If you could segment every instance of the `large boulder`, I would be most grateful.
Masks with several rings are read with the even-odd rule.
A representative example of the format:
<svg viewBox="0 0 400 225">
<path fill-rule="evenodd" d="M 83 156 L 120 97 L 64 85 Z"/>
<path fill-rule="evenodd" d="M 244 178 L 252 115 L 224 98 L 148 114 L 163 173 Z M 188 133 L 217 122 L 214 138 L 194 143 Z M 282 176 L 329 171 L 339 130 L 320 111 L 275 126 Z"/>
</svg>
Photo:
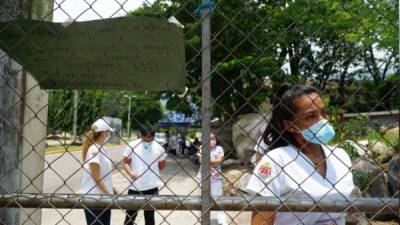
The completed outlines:
<svg viewBox="0 0 400 225">
<path fill-rule="evenodd" d="M 247 114 L 239 116 L 237 122 L 233 125 L 232 134 L 233 145 L 236 151 L 236 154 L 239 159 L 246 163 L 250 162 L 251 157 L 254 153 L 253 149 L 266 127 L 271 115 L 270 111 L 260 113 L 255 113 Z"/>
<path fill-rule="evenodd" d="M 389 196 L 386 179 L 385 178 L 385 174 L 383 168 L 381 168 L 375 163 L 363 157 L 353 160 L 353 178 L 355 183 L 361 191 L 362 195 L 365 197 L 387 197 Z"/>
<path fill-rule="evenodd" d="M 369 154 L 373 157 L 375 161 L 379 162 L 379 164 L 384 164 L 389 162 L 391 158 L 396 154 L 395 149 L 391 146 L 386 144 L 382 141 L 372 141 L 368 143 Z"/>
<path fill-rule="evenodd" d="M 351 158 L 357 158 L 360 156 L 364 156 L 369 154 L 367 144 L 368 146 L 368 141 L 364 140 L 363 140 L 356 142 L 352 141 L 354 140 L 346 140 L 344 141 L 337 146 L 344 149 L 345 149 L 349 154 Z M 353 154 L 350 154 L 351 153 Z"/>
<path fill-rule="evenodd" d="M 400 135 L 399 127 L 395 127 L 393 128 L 392 128 L 388 130 L 385 131 L 385 137 L 394 138 L 400 139 L 399 138 L 399 133 Z"/>
<path fill-rule="evenodd" d="M 232 158 L 234 155 L 234 149 L 232 141 L 232 123 L 228 123 L 221 121 L 219 121 L 215 123 L 212 123 L 211 131 L 217 136 L 219 145 L 223 147 L 225 155 L 225 158 Z"/>
<path fill-rule="evenodd" d="M 365 213 L 358 211 L 354 212 L 348 213 L 346 215 L 346 225 L 367 225 L 369 224 L 366 216 Z M 357 198 L 361 196 L 361 192 L 359 188 L 357 187 L 352 191 L 351 196 L 352 197 Z"/>
<path fill-rule="evenodd" d="M 224 195 L 229 195 L 234 196 L 238 195 L 240 189 L 239 187 L 241 183 L 241 179 L 244 174 L 246 174 L 246 169 L 242 168 L 240 169 L 234 169 L 224 172 Z"/>
<path fill-rule="evenodd" d="M 400 197 L 400 153 L 399 153 L 394 157 L 392 159 L 388 164 L 388 168 L 389 190 L 390 196 L 396 195 L 396 196 Z"/>
<path fill-rule="evenodd" d="M 243 164 L 243 162 L 241 160 L 237 159 L 227 159 L 222 162 L 221 167 L 224 169 L 232 167 L 236 167 L 237 168 L 238 166 L 242 166 Z"/>
</svg>

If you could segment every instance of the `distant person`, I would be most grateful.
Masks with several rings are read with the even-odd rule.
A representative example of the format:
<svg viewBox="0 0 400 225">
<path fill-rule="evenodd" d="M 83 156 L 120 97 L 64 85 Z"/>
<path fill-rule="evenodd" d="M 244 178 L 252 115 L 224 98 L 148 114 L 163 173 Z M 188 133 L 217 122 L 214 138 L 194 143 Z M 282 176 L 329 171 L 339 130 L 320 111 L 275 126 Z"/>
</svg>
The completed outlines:
<svg viewBox="0 0 400 225">
<path fill-rule="evenodd" d="M 186 137 L 184 133 L 182 133 L 181 136 L 180 144 L 181 146 L 181 154 L 184 155 L 188 146 L 186 144 L 187 142 Z"/>
<path fill-rule="evenodd" d="M 211 169 L 210 171 L 211 175 L 210 180 L 211 196 L 215 199 L 217 199 L 223 195 L 223 179 L 221 165 L 223 161 L 224 157 L 224 151 L 222 147 L 217 144 L 217 137 L 212 132 L 210 135 L 210 159 Z M 217 218 L 218 224 L 223 225 L 227 225 L 227 220 L 225 212 L 221 211 L 217 213 Z M 201 166 L 196 177 L 201 185 Z M 200 163 L 202 154 L 201 147 L 198 156 Z"/>
<path fill-rule="evenodd" d="M 197 148 L 199 148 L 201 144 L 201 143 L 197 137 L 195 137 L 193 143 L 193 145 Z"/>
<path fill-rule="evenodd" d="M 184 148 L 183 149 L 183 144 L 182 144 L 184 139 L 183 138 L 182 134 L 179 132 L 177 135 L 177 140 L 176 145 L 177 155 L 182 156 L 183 156 Z"/>
<path fill-rule="evenodd" d="M 165 150 L 169 148 L 171 136 L 169 131 L 167 130 L 165 133 L 165 138 L 166 140 L 164 145 L 163 146 Z"/>
<path fill-rule="evenodd" d="M 199 150 L 199 148 L 201 144 L 199 140 L 197 139 L 199 138 L 195 138 L 193 142 L 190 142 L 189 140 L 189 154 L 191 155 L 196 154 Z"/>
<path fill-rule="evenodd" d="M 107 143 L 110 138 L 110 132 L 115 130 L 103 119 L 98 119 L 92 126 L 83 144 L 82 153 L 83 169 L 84 169 L 80 191 L 81 194 L 105 194 L 107 195 L 118 194 L 112 183 L 112 179 L 113 163 L 104 145 Z M 87 225 L 110 225 L 111 209 L 97 209 L 88 208 L 90 209 L 84 209 Z"/>
<path fill-rule="evenodd" d="M 167 156 L 163 147 L 154 140 L 155 131 L 153 131 L 151 127 L 147 127 L 140 130 L 141 135 L 141 139 L 130 142 L 123 152 L 123 167 L 127 174 L 130 180 L 128 195 L 158 195 L 158 190 L 163 183 L 160 177 L 160 171 L 164 170 Z M 138 212 L 137 210 L 127 210 L 124 225 L 133 225 Z M 144 210 L 145 225 L 155 225 L 154 210 Z"/>
<path fill-rule="evenodd" d="M 174 155 L 178 154 L 177 153 L 177 143 L 176 145 L 177 141 L 177 135 L 175 134 L 174 133 L 171 137 L 170 141 L 170 145 L 169 143 L 170 147 L 169 152 L 173 154 Z"/>
<path fill-rule="evenodd" d="M 285 85 L 280 88 L 284 90 L 281 96 L 277 96 L 273 103 L 272 117 L 262 137 L 270 149 L 262 158 L 255 168 L 247 186 L 248 189 L 264 197 L 275 197 L 284 202 L 291 198 L 299 198 L 311 201 L 325 200 L 334 202 L 339 200 L 348 201 L 354 186 L 351 168 L 352 164 L 349 155 L 341 148 L 330 149 L 326 144 L 335 136 L 335 131 L 329 122 L 329 118 L 325 110 L 325 105 L 319 92 L 316 88 L 304 85 L 297 85 L 292 87 Z M 323 212 L 253 212 L 251 225 L 295 225 L 299 224 L 314 225 L 345 225 L 346 214 L 341 212 L 331 212 L 327 210 Z"/>
</svg>

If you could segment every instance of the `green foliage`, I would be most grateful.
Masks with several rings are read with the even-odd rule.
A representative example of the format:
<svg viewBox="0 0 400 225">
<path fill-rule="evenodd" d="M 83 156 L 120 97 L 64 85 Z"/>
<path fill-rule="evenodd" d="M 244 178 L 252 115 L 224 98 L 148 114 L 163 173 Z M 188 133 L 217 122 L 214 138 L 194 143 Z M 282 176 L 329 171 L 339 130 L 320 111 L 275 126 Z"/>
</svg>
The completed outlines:
<svg viewBox="0 0 400 225">
<path fill-rule="evenodd" d="M 48 119 L 48 126 L 51 132 L 57 131 L 70 132 L 72 131 L 73 122 L 73 118 L 74 90 L 53 90 L 49 92 Z M 90 126 L 95 120 L 101 116 L 101 112 L 103 104 L 104 95 L 102 91 L 84 90 L 79 92 L 78 117 L 78 133 L 81 134 L 88 130 Z"/>
<path fill-rule="evenodd" d="M 128 98 L 123 96 L 127 94 L 131 96 L 131 129 L 139 128 L 143 124 L 148 124 L 152 125 L 156 124 L 163 116 L 158 94 L 153 93 L 139 93 L 116 91 L 86 90 L 79 91 L 78 118 L 78 134 L 83 134 L 89 129 L 91 124 L 97 119 L 105 116 L 116 117 L 122 119 L 123 127 L 126 128 L 128 113 Z M 49 101 L 48 126 L 51 132 L 57 131 L 68 132 L 72 132 L 73 120 L 73 111 L 74 91 L 70 90 L 54 90 L 49 92 Z"/>
<path fill-rule="evenodd" d="M 329 113 L 330 117 L 330 122 L 334 125 L 336 134 L 334 138 L 331 142 L 334 143 L 341 143 L 347 140 L 357 140 L 363 135 L 364 135 L 365 130 L 363 130 L 362 125 L 368 118 L 367 116 L 359 115 L 354 119 L 347 121 L 343 122 L 342 115 L 343 115 L 343 111 L 334 107 L 329 107 L 327 111 Z"/>
<path fill-rule="evenodd" d="M 72 131 L 73 115 L 73 91 L 69 90 L 49 90 L 48 111 L 48 125 L 50 132 L 59 131 Z"/>
<path fill-rule="evenodd" d="M 213 114 L 225 121 L 241 114 L 256 112 L 260 104 L 273 94 L 282 82 L 297 84 L 310 82 L 332 97 L 329 106 L 333 114 L 332 119 L 338 134 L 334 141 L 353 140 L 362 132 L 360 124 L 366 117 L 343 123 L 338 116 L 343 112 L 367 112 L 375 110 L 398 109 L 399 89 L 399 74 L 394 72 L 398 58 L 398 2 L 390 0 L 349 1 L 325 0 L 310 2 L 305 0 L 293 1 L 244 1 L 218 0 L 211 16 L 211 33 L 212 71 L 211 75 Z M 183 100 L 172 92 L 166 92 L 161 95 L 167 102 L 166 106 L 167 110 L 176 110 L 188 115 L 193 113 L 193 103 L 198 109 L 201 102 L 201 17 L 192 13 L 202 1 L 172 0 L 156 0 L 151 6 L 145 4 L 130 14 L 138 16 L 152 16 L 162 18 L 168 18 L 173 15 L 184 25 L 185 47 L 188 94 Z M 128 104 L 123 92 L 87 91 L 80 91 L 79 116 L 79 132 L 83 132 L 97 118 L 103 116 L 112 116 L 122 118 L 125 127 L 127 120 Z M 73 110 L 73 91 L 69 90 L 50 91 L 49 102 L 49 128 L 53 130 L 68 131 L 72 130 Z M 138 128 L 141 123 L 155 124 L 163 116 L 158 94 L 128 92 L 129 95 L 137 95 L 132 100 L 132 128 Z"/>
<path fill-rule="evenodd" d="M 355 147 L 351 144 L 348 142 L 343 142 L 339 144 L 339 147 L 343 149 L 347 152 L 351 159 L 355 159 L 359 157 L 360 156 L 357 151 Z"/>
<path fill-rule="evenodd" d="M 330 80 L 339 82 L 339 89 L 331 93 L 339 98 L 334 104 L 346 110 L 358 112 L 371 110 L 371 106 L 379 106 L 375 108 L 393 107 L 396 103 L 391 100 L 387 104 L 379 105 L 383 92 L 394 85 L 385 83 L 390 67 L 394 66 L 398 54 L 397 43 L 397 3 L 389 0 L 379 1 L 346 1 L 328 0 L 316 1 L 311 4 L 307 1 L 243 1 L 218 0 L 212 14 L 211 20 L 212 76 L 211 80 L 212 84 L 213 110 L 214 115 L 226 120 L 241 114 L 257 111 L 257 106 L 273 93 L 282 82 L 297 84 L 310 80 L 321 89 L 327 88 Z M 164 98 L 168 100 L 167 109 L 180 111 L 186 114 L 192 114 L 190 104 L 201 105 L 201 53 L 201 17 L 192 13 L 202 1 L 170 0 L 157 0 L 151 6 L 145 5 L 130 14 L 167 18 L 173 15 L 185 26 L 185 36 L 187 85 L 190 89 L 188 97 L 180 100 L 173 92 L 164 93 Z M 362 101 L 352 100 L 352 92 L 344 89 L 362 72 L 349 72 L 350 67 L 361 67 L 371 75 L 374 83 L 383 81 L 384 88 L 373 87 L 372 98 L 369 94 Z M 377 49 L 386 53 L 385 57 L 381 60 L 376 53 Z M 375 65 L 380 65 L 377 69 L 373 69 Z M 265 83 L 273 83 L 267 87 Z M 343 104 L 349 100 L 351 104 Z"/>
<path fill-rule="evenodd" d="M 363 192 L 368 189 L 368 188 L 374 177 L 372 173 L 371 172 L 367 172 L 367 173 L 360 170 L 356 170 L 353 174 L 354 174 L 355 185 L 360 188 L 360 191 Z"/>
</svg>

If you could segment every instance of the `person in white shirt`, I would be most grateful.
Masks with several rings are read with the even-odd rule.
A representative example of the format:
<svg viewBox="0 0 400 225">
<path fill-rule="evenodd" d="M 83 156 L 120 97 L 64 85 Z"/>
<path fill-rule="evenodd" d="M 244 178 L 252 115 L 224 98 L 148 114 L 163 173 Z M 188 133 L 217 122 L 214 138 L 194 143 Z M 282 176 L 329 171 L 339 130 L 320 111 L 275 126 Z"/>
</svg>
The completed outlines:
<svg viewBox="0 0 400 225">
<path fill-rule="evenodd" d="M 82 180 L 80 192 L 82 194 L 118 194 L 112 183 L 112 177 L 113 163 L 109 156 L 108 152 L 104 145 L 110 139 L 110 131 L 114 131 L 104 119 L 98 119 L 92 126 L 83 144 L 82 158 L 83 162 L 82 166 L 84 170 Z M 111 209 L 84 209 L 86 220 L 88 225 L 110 225 Z"/>
<path fill-rule="evenodd" d="M 262 196 L 279 198 L 283 203 L 290 198 L 298 197 L 316 201 L 320 199 L 325 200 L 347 200 L 350 196 L 354 186 L 351 170 L 351 162 L 347 153 L 343 150 L 338 148 L 334 149 L 327 148 L 326 143 L 334 137 L 335 133 L 333 128 L 329 123 L 329 119 L 325 112 L 325 106 L 317 89 L 303 85 L 299 85 L 291 87 L 284 86 L 287 90 L 275 99 L 272 117 L 262 137 L 271 149 L 262 158 L 254 170 L 247 186 L 248 189 Z M 320 212 L 253 212 L 252 225 L 258 225 L 262 224 L 269 225 L 295 225 L 299 224 L 314 225 L 344 225 L 346 213 Z"/>
<path fill-rule="evenodd" d="M 159 189 L 163 182 L 160 177 L 160 171 L 164 170 L 167 156 L 163 147 L 154 140 L 155 131 L 153 131 L 151 127 L 148 127 L 141 129 L 141 139 L 130 142 L 123 152 L 123 167 L 127 174 L 130 180 L 128 195 L 157 195 Z M 137 210 L 127 210 L 124 225 L 133 225 L 138 212 Z M 145 221 L 145 225 L 155 225 L 154 210 L 145 210 L 144 213 Z"/>
<path fill-rule="evenodd" d="M 221 164 L 224 158 L 224 151 L 222 147 L 217 144 L 217 139 L 214 133 L 210 133 L 210 154 L 211 172 L 210 170 L 211 175 L 210 180 L 211 196 L 216 199 L 217 199 L 223 195 L 223 179 L 221 167 Z M 217 218 L 218 224 L 225 225 L 227 224 L 226 213 L 221 211 L 217 213 Z M 197 178 L 200 186 L 201 180 L 201 166 L 197 174 Z M 201 164 L 201 146 L 199 153 L 196 153 Z"/>
</svg>

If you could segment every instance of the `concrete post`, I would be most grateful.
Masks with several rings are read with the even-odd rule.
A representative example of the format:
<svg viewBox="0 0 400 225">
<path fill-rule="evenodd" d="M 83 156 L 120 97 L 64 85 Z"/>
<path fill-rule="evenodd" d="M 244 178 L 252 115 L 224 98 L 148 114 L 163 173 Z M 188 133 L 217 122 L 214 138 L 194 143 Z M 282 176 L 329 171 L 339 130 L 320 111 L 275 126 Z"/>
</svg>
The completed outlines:
<svg viewBox="0 0 400 225">
<path fill-rule="evenodd" d="M 12 59 L 6 56 L 4 52 L 0 49 L 0 132 L 0 193 L 7 193 L 18 192 L 20 179 L 19 181 L 20 174 L 18 168 L 18 162 L 20 150 L 22 146 L 23 114 L 24 99 L 19 97 L 25 92 L 24 76 L 20 66 L 15 63 Z M 0 21 L 6 21 L 13 18 L 22 17 L 26 18 L 29 17 L 29 4 L 19 0 L 4 0 L 0 2 Z M 7 208 L 0 208 L 0 223 L 13 225 L 19 223 L 19 210 Z"/>
<path fill-rule="evenodd" d="M 43 188 L 43 180 L 44 158 L 45 141 L 47 125 L 47 112 L 48 96 L 46 91 L 40 90 L 36 81 L 28 74 L 22 70 L 21 66 L 10 58 L 6 56 L 4 52 L 0 50 L 0 142 L 0 192 L 5 193 L 25 192 L 36 193 L 42 192 Z M 27 18 L 51 20 L 52 16 L 53 4 L 53 0 L 2 0 L 0 3 L 0 21 L 7 21 L 16 18 Z M 9 225 L 22 224 L 40 224 L 41 210 L 25 209 L 24 210 L 5 208 L 0 208 L 0 223 Z"/>
<path fill-rule="evenodd" d="M 74 90 L 74 101 L 73 108 L 74 112 L 73 117 L 73 134 L 72 143 L 76 143 L 77 141 L 77 137 L 78 119 L 78 108 L 79 98 L 79 94 L 78 90 Z"/>
</svg>

